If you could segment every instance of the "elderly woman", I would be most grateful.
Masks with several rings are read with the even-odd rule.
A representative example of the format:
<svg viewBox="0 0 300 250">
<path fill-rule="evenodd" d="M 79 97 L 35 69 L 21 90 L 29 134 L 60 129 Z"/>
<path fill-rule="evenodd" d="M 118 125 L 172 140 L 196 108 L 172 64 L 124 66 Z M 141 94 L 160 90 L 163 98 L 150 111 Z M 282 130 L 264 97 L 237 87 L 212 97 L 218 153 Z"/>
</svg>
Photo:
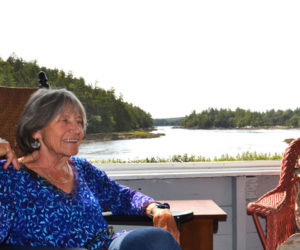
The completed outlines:
<svg viewBox="0 0 300 250">
<path fill-rule="evenodd" d="M 0 142 L 0 155 L 6 155 L 7 160 L 0 161 L 0 241 L 9 244 L 23 246 L 37 246 L 67 248 L 74 248 L 83 247 L 89 249 L 131 249 L 170 249 L 175 250 L 180 248 L 176 240 L 179 241 L 179 234 L 174 220 L 169 209 L 164 209 L 150 197 L 122 185 L 111 179 L 102 171 L 94 166 L 86 160 L 73 156 L 78 153 L 79 146 L 86 130 L 86 116 L 84 108 L 75 95 L 66 90 L 40 89 L 33 94 L 26 105 L 17 128 L 17 143 L 26 156 L 23 161 L 18 163 L 8 143 L 4 141 Z M 114 234 L 108 230 L 108 226 L 101 212 L 108 209 L 114 214 L 143 215 L 153 216 L 154 225 L 162 228 L 152 227 Z M 15 167 L 8 166 L 11 162 Z"/>
</svg>

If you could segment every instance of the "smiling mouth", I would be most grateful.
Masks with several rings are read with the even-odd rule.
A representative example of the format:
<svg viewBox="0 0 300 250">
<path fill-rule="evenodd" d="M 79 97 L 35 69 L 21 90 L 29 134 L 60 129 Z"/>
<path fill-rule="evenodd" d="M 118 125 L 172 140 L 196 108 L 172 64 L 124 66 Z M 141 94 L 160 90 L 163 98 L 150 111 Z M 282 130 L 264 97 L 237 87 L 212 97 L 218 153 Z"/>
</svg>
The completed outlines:
<svg viewBox="0 0 300 250">
<path fill-rule="evenodd" d="M 80 140 L 76 139 L 66 139 L 68 140 L 64 140 L 64 142 L 71 143 L 76 143 Z"/>
</svg>

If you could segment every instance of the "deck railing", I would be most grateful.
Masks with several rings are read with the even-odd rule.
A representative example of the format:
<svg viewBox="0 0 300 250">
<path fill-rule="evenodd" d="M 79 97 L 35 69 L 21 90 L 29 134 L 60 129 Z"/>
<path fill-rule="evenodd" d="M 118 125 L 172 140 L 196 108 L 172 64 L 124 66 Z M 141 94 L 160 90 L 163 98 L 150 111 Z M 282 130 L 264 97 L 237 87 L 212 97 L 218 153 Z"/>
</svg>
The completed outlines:
<svg viewBox="0 0 300 250">
<path fill-rule="evenodd" d="M 275 187 L 279 180 L 280 166 L 280 161 L 275 160 L 273 161 L 235 161 L 231 162 L 163 163 L 154 163 L 106 164 L 97 164 L 98 167 L 106 171 L 108 175 L 115 179 L 121 183 L 147 194 L 159 200 L 210 199 L 214 200 L 228 215 L 226 222 L 220 222 L 218 232 L 214 237 L 214 250 L 229 250 L 236 249 L 240 250 L 253 249 L 263 249 L 258 235 L 252 219 L 247 213 L 247 206 L 248 202 L 256 200 L 263 194 Z"/>
</svg>

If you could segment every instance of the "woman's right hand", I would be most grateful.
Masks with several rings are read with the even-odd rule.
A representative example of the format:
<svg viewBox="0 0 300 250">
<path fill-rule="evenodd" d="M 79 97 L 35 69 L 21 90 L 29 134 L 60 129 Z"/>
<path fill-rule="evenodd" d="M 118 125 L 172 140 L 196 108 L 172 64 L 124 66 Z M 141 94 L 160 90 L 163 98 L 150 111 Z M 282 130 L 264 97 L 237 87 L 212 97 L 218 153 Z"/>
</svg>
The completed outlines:
<svg viewBox="0 0 300 250">
<path fill-rule="evenodd" d="M 20 168 L 20 166 L 17 158 L 15 153 L 10 146 L 9 142 L 1 138 L 0 139 L 0 157 L 6 157 L 6 162 L 3 167 L 6 170 L 11 163 L 13 165 L 15 169 L 19 170 Z"/>
<path fill-rule="evenodd" d="M 159 227 L 164 229 L 170 232 L 179 244 L 180 244 L 180 233 L 177 226 L 174 218 L 170 210 L 168 209 L 161 209 L 156 207 L 156 203 L 151 203 L 146 209 L 146 214 L 151 217 L 151 213 L 153 217 L 153 224 L 155 227 Z"/>
</svg>

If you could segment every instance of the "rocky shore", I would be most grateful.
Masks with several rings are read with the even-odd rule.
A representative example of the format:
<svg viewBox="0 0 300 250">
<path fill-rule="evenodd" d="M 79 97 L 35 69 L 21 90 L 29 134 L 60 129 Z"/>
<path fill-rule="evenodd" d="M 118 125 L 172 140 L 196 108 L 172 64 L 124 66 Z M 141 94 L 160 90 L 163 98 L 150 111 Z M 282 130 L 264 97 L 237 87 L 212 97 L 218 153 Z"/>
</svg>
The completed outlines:
<svg viewBox="0 0 300 250">
<path fill-rule="evenodd" d="M 104 141 L 119 140 L 130 139 L 149 138 L 155 138 L 166 135 L 162 133 L 155 133 L 144 131 L 133 131 L 131 132 L 122 132 L 106 133 L 102 133 L 88 134 L 84 137 L 82 142 L 87 143 L 87 142 Z"/>
</svg>

